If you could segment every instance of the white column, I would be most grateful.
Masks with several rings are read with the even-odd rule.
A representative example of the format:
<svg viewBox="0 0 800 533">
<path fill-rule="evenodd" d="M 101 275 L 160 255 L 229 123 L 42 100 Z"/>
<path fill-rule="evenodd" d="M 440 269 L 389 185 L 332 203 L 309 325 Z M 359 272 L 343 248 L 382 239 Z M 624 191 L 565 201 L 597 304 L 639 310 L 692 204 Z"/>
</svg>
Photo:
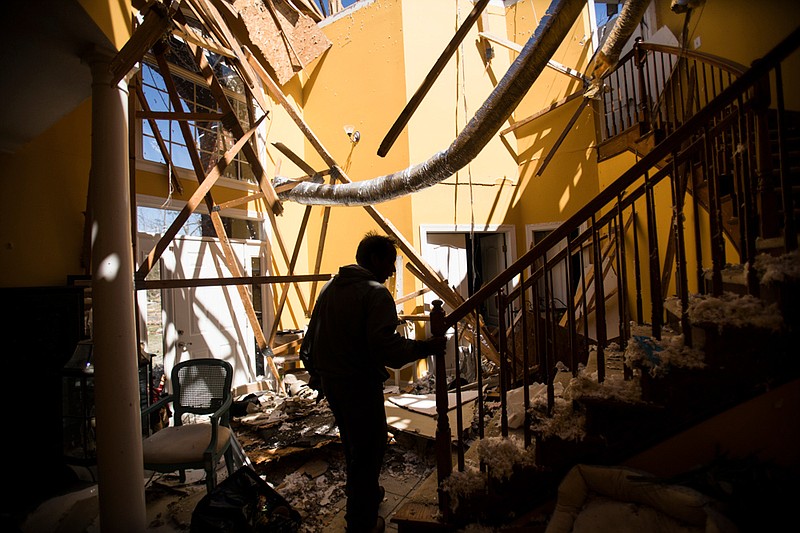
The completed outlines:
<svg viewBox="0 0 800 533">
<path fill-rule="evenodd" d="M 146 526 L 138 365 L 135 328 L 128 155 L 128 88 L 125 80 L 113 87 L 109 67 L 114 52 L 95 51 L 87 60 L 92 70 L 92 155 L 89 191 L 92 214 L 92 292 L 99 514 L 101 530 L 142 533 Z"/>
</svg>

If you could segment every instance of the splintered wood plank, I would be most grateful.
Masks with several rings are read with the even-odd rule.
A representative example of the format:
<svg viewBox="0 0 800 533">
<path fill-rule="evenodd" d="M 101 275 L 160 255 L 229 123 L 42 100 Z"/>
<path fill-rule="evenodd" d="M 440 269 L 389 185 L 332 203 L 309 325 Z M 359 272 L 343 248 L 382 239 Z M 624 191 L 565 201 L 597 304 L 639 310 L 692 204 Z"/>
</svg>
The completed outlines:
<svg viewBox="0 0 800 533">
<path fill-rule="evenodd" d="M 224 117 L 223 114 L 215 112 L 185 112 L 163 111 L 152 111 L 148 108 L 136 112 L 136 117 L 151 120 L 173 120 L 178 121 L 182 120 L 187 121 L 222 121 Z"/>
<path fill-rule="evenodd" d="M 478 0 L 469 14 L 441 54 L 419 87 L 400 114 L 381 143 L 377 152 L 379 156 L 384 157 L 388 152 L 428 92 L 466 36 L 488 4 L 490 0 Z"/>
<path fill-rule="evenodd" d="M 219 159 L 217 163 L 203 179 L 199 180 L 200 184 L 186 203 L 159 241 L 150 252 L 137 273 L 137 277 L 143 279 L 161 256 L 163 252 L 189 217 L 193 213 L 209 192 L 218 179 L 242 147 L 256 130 L 260 121 L 250 130 L 232 147 Z"/>
<path fill-rule="evenodd" d="M 238 264 L 238 260 L 229 242 L 226 231 L 210 191 L 203 195 L 227 265 L 230 272 L 234 277 L 242 277 L 241 269 Z M 154 48 L 156 59 L 167 89 L 171 104 L 176 109 L 182 109 L 181 100 L 167 61 L 164 55 L 166 45 Z M 246 287 L 242 285 L 235 285 L 260 349 L 266 348 L 267 342 L 262 330 Z M 198 181 L 202 185 L 205 178 L 203 167 L 190 127 L 187 122 L 179 121 L 178 123 Z M 271 357 L 266 357 L 268 365 L 281 393 L 285 393 L 283 381 L 277 368 Z M 147 271 L 152 268 L 153 262 L 149 255 L 147 260 L 143 266 L 147 266 Z M 246 139 L 241 147 L 250 147 Z M 222 98 L 230 106 L 223 92 Z M 272 213 L 272 209 L 268 209 L 268 213 Z M 146 271 L 140 277 L 146 276 Z M 174 235 L 169 238 L 170 242 Z"/>
<path fill-rule="evenodd" d="M 275 239 L 287 265 L 290 261 L 275 215 L 283 211 L 272 184 L 266 174 L 254 149 L 249 143 L 245 143 L 242 150 L 254 173 L 257 177 L 259 185 L 270 208 L 266 210 L 273 228 Z M 200 48 L 191 44 L 187 43 L 194 57 L 198 67 L 208 83 L 211 91 L 224 114 L 231 116 L 233 120 L 227 125 L 238 139 L 243 133 L 243 129 L 236 116 L 234 111 L 212 69 Z M 307 306 L 300 287 L 295 284 L 296 289 L 301 306 L 307 313 Z"/>
<path fill-rule="evenodd" d="M 244 130 L 238 119 L 235 112 L 213 70 L 207 60 L 201 48 L 194 44 L 186 42 L 202 75 L 208 84 L 210 90 L 223 114 L 231 117 L 231 121 L 225 123 L 226 127 L 230 129 L 234 136 L 238 139 L 244 134 Z M 251 167 L 261 189 L 265 196 L 265 200 L 269 207 L 268 212 L 274 215 L 282 213 L 282 207 L 254 149 L 251 144 L 245 143 L 242 151 Z"/>
<path fill-rule="evenodd" d="M 157 125 L 154 119 L 148 118 L 148 123 L 155 138 L 161 154 L 167 166 L 167 171 L 173 186 L 179 194 L 183 194 L 183 188 L 178 177 L 175 172 L 173 163 L 169 151 Z M 135 83 L 134 90 L 138 100 L 143 109 L 147 112 L 150 110 L 149 105 L 141 87 L 140 83 Z"/>
<path fill-rule="evenodd" d="M 556 109 L 583 95 L 585 91 L 579 91 L 569 95 L 566 97 L 561 99 L 547 107 L 527 117 L 516 122 L 512 125 L 500 131 L 498 135 L 504 135 L 513 131 Z"/>
<path fill-rule="evenodd" d="M 258 192 L 254 194 L 249 194 L 242 197 L 218 204 L 217 206 L 220 210 L 238 206 L 245 203 L 257 201 L 263 199 L 264 197 L 262 192 Z"/>
<path fill-rule="evenodd" d="M 332 44 L 313 19 L 301 11 L 296 10 L 284 0 L 266 0 L 262 2 L 253 2 L 249 0 L 234 0 L 232 6 L 238 13 L 241 22 L 247 29 L 250 40 L 271 66 L 280 84 L 284 85 L 297 73 L 327 50 Z"/>
<path fill-rule="evenodd" d="M 331 169 L 332 176 L 337 178 L 344 183 L 352 183 L 352 181 L 327 150 L 285 96 L 280 88 L 256 57 L 245 47 L 244 48 L 248 60 L 264 83 L 269 93 L 279 102 L 323 160 Z M 454 308 L 463 300 L 454 289 L 450 288 L 436 271 L 419 255 L 411 244 L 392 223 L 375 208 L 369 205 L 363 207 L 378 225 L 388 234 L 394 237 L 404 255 L 412 262 L 419 271 L 424 272 L 424 277 L 431 282 L 426 284 L 433 288 L 437 295 Z M 321 258 L 321 248 L 324 241 L 324 235 L 320 242 L 320 250 L 317 257 L 318 262 L 314 269 L 317 274 Z M 327 228 L 328 207 L 326 205 L 325 218 L 323 229 Z M 484 335 L 487 340 L 491 338 L 483 326 L 475 326 L 484 329 Z M 311 301 L 314 301 L 316 285 L 312 289 Z M 292 152 L 287 149 L 287 155 Z M 490 345 L 494 352 L 494 347 Z"/>
</svg>

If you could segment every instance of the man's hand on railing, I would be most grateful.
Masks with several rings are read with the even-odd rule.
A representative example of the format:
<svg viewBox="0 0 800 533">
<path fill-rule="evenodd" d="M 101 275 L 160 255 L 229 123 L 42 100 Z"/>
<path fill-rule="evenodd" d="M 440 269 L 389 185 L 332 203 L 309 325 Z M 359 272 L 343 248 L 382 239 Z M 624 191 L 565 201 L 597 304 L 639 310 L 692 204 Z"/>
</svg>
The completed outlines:
<svg viewBox="0 0 800 533">
<path fill-rule="evenodd" d="M 435 355 L 439 353 L 443 353 L 446 348 L 447 339 L 443 336 L 435 336 L 429 338 L 424 341 L 426 345 L 424 350 L 430 355 Z"/>
</svg>

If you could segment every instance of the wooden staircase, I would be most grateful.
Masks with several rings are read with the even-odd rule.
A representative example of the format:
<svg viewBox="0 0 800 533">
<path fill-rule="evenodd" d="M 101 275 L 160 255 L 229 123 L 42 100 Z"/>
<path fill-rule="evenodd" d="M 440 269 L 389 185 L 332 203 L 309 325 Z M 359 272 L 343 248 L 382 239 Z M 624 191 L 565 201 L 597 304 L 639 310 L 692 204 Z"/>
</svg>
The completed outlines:
<svg viewBox="0 0 800 533">
<path fill-rule="evenodd" d="M 462 493 L 449 521 L 444 522 L 437 508 L 435 473 L 392 519 L 400 533 L 422 531 L 454 531 L 474 522 L 510 530 L 543 531 L 558 496 L 558 485 L 569 470 L 577 464 L 610 465 L 630 465 L 665 476 L 678 476 L 696 467 L 722 460 L 732 449 L 736 460 L 752 459 L 754 467 L 766 467 L 770 461 L 789 462 L 800 467 L 800 449 L 772 455 L 782 439 L 800 439 L 800 362 L 795 353 L 800 331 L 797 313 L 786 315 L 777 331 L 758 324 L 733 326 L 718 322 L 695 323 L 696 355 L 703 365 L 657 356 L 681 345 L 680 319 L 668 310 L 668 323 L 660 340 L 650 336 L 648 326 L 634 326 L 630 345 L 626 351 L 606 354 L 619 365 L 610 364 L 604 383 L 592 382 L 592 363 L 577 377 L 567 381 L 571 390 L 551 418 L 544 403 L 534 403 L 532 420 L 534 464 L 520 465 L 508 479 L 491 479 L 491 459 L 485 484 L 466 496 Z M 757 441 L 742 442 L 741 432 L 715 442 L 721 447 L 716 451 L 698 441 L 693 447 L 694 435 L 717 431 L 721 420 L 737 420 L 738 426 L 749 420 L 750 427 L 741 427 L 743 434 L 774 431 L 774 403 L 769 399 L 777 389 L 789 403 L 781 406 L 786 420 L 776 422 L 794 433 L 775 433 Z M 769 283 L 762 287 L 768 298 L 756 301 L 762 310 L 783 305 L 775 296 L 782 294 L 784 299 L 800 297 L 800 279 L 788 279 L 779 284 Z M 552 427 L 582 426 L 580 438 L 563 438 Z M 741 516 L 740 520 L 753 520 L 759 508 L 730 509 Z M 679 457 L 653 459 L 654 449 L 669 454 L 669 445 L 682 452 Z M 730 286 L 746 298 L 746 286 L 742 277 Z M 622 359 L 634 369 L 632 380 L 624 381 Z M 467 451 L 467 463 L 477 469 L 481 459 Z M 767 425 L 758 430 L 761 418 Z M 800 481 L 800 468 L 793 475 Z M 786 509 L 770 509 L 775 514 Z"/>
<path fill-rule="evenodd" d="M 751 469 L 734 482 L 775 462 L 784 479 L 761 491 L 782 503 L 781 490 L 800 485 L 800 360 L 795 355 L 799 332 L 800 262 L 795 237 L 800 136 L 778 100 L 780 143 L 736 136 L 764 130 L 758 116 L 772 116 L 757 90 L 772 70 L 800 45 L 799 29 L 695 113 L 664 127 L 668 135 L 588 204 L 447 316 L 431 314 L 432 332 L 443 332 L 469 316 L 488 298 L 496 298 L 510 323 L 499 327 L 499 386 L 478 398 L 487 415 L 473 423 L 483 438 L 467 445 L 469 434 L 452 443 L 446 421 L 440 418 L 437 433 L 438 473 L 392 519 L 401 531 L 453 531 L 477 522 L 513 531 L 544 531 L 557 499 L 559 483 L 576 464 L 630 465 L 674 481 L 701 465 L 708 470 L 726 462 L 751 461 Z M 752 494 L 742 501 L 741 494 L 714 493 L 739 525 L 751 527 L 760 513 L 785 519 L 788 507 L 765 506 L 765 498 Z M 544 302 L 552 284 L 549 271 L 562 265 L 567 270 L 565 288 L 577 298 L 567 300 L 567 314 L 528 305 L 543 300 L 538 292 L 544 285 Z M 528 387 L 534 380 L 546 385 L 546 395 L 524 401 L 525 420 L 520 429 L 509 428 L 507 399 L 513 388 Z M 712 229 L 683 215 L 684 189 L 701 205 L 706 200 Z M 672 189 L 672 203 L 658 205 L 653 189 L 664 182 Z M 608 298 L 603 287 L 606 263 L 617 273 L 617 285 Z M 587 278 L 583 267 L 576 273 L 569 269 L 576 259 L 605 266 Z M 580 339 L 576 316 L 595 323 L 594 335 Z M 685 237 L 691 231 L 698 243 L 693 265 L 688 264 Z M 498 449 L 519 442 L 512 468 L 497 461 L 509 458 Z M 619 325 L 606 323 L 606 307 L 612 302 L 618 305 Z M 739 250 L 739 263 L 724 255 L 725 236 Z M 688 269 L 697 270 L 699 295 L 689 294 Z M 658 230 L 656 214 L 674 214 L 668 231 Z M 588 345 L 594 345 L 588 359 L 562 351 Z M 593 309 L 583 296 L 593 283 L 597 293 Z M 667 242 L 667 262 L 662 265 L 658 248 Z M 520 286 L 506 294 L 504 287 L 519 276 Z M 437 409 L 448 409 L 437 389 Z M 535 308 L 532 318 L 518 310 Z M 704 246 L 711 249 L 711 257 L 700 255 Z M 675 268 L 675 284 L 665 273 Z M 519 371 L 521 347 L 526 365 Z M 735 150 L 739 159 L 727 165 Z M 568 361 L 571 371 L 558 371 Z M 641 148 L 642 135 L 633 140 Z M 664 293 L 674 285 L 674 296 Z M 604 250 L 613 242 L 613 254 Z"/>
</svg>

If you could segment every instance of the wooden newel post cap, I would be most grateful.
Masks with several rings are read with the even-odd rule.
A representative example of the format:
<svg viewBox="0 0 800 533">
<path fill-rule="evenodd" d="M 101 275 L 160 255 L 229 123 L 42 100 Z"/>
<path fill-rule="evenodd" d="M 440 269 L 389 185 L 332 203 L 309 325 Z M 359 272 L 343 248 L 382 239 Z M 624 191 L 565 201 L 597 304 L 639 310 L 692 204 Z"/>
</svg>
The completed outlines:
<svg viewBox="0 0 800 533">
<path fill-rule="evenodd" d="M 431 325 L 431 331 L 433 336 L 444 336 L 446 332 L 446 328 L 444 323 L 445 315 L 443 308 L 443 301 L 437 299 L 432 302 L 433 308 L 430 313 Z"/>
</svg>

